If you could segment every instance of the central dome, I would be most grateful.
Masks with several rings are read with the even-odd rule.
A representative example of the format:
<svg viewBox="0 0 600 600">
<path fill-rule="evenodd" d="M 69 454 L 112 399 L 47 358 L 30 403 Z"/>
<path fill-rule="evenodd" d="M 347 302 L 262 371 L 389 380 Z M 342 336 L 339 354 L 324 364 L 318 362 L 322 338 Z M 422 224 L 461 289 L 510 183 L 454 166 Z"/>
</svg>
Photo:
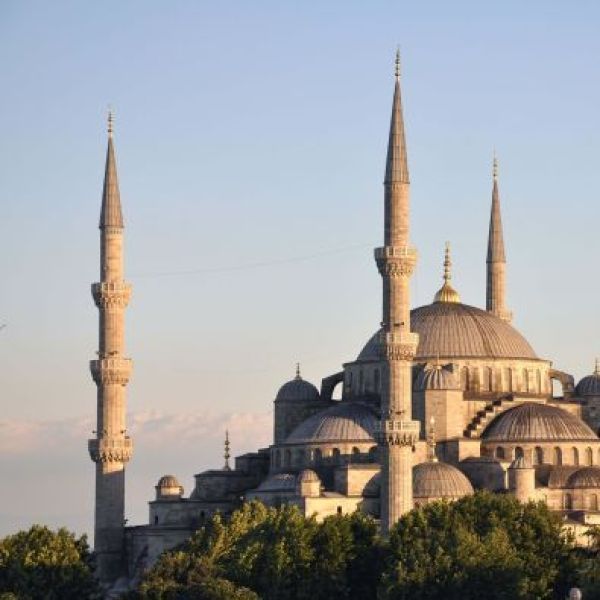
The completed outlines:
<svg viewBox="0 0 600 600">
<path fill-rule="evenodd" d="M 538 359 L 537 355 L 524 337 L 508 323 L 492 314 L 478 308 L 456 302 L 434 302 L 411 311 L 411 330 L 420 335 L 415 361 L 439 358 L 489 358 Z M 367 343 L 359 355 L 357 361 L 368 361 L 379 360 L 378 348 L 379 342 L 379 331 Z"/>
<path fill-rule="evenodd" d="M 527 402 L 503 412 L 494 419 L 483 433 L 482 439 L 486 441 L 505 442 L 544 441 L 554 441 L 558 440 L 571 441 L 598 441 L 598 437 L 594 433 L 580 418 L 557 407 L 544 404 Z"/>
</svg>

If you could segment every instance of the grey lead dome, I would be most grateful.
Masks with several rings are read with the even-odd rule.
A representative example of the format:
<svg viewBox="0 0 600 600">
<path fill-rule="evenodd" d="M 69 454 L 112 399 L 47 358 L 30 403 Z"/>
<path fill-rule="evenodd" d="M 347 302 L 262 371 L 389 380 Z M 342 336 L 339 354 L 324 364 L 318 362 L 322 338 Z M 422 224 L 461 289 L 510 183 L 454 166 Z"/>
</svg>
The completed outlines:
<svg viewBox="0 0 600 600">
<path fill-rule="evenodd" d="M 458 468 L 446 463 L 433 461 L 418 464 L 413 469 L 413 494 L 415 498 L 460 498 L 474 493 L 472 485 L 464 474 Z"/>
</svg>

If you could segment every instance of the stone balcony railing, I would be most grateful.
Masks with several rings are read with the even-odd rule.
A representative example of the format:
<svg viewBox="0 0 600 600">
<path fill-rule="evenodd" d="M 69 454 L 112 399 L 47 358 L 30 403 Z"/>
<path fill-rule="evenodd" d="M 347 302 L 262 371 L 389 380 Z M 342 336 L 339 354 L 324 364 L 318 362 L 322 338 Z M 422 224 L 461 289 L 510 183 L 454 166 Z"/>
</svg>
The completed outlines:
<svg viewBox="0 0 600 600">
<path fill-rule="evenodd" d="M 106 282 L 99 282 L 91 284 L 91 289 L 92 295 L 96 304 L 99 308 L 106 307 L 117 306 L 126 307 L 130 299 L 132 288 L 131 284 L 121 281 L 112 282 L 112 281 Z"/>
<path fill-rule="evenodd" d="M 114 438 L 110 437 L 93 438 L 88 440 L 88 449 L 91 459 L 95 462 L 128 462 L 133 454 L 133 440 L 127 436 Z"/>
<path fill-rule="evenodd" d="M 420 421 L 408 420 L 386 419 L 379 422 L 376 432 L 376 437 L 380 444 L 388 445 L 414 446 L 419 437 L 420 431 Z"/>
<path fill-rule="evenodd" d="M 94 380 L 98 385 L 114 384 L 127 385 L 132 369 L 132 360 L 128 358 L 114 357 L 98 358 L 90 361 L 90 369 Z"/>
</svg>

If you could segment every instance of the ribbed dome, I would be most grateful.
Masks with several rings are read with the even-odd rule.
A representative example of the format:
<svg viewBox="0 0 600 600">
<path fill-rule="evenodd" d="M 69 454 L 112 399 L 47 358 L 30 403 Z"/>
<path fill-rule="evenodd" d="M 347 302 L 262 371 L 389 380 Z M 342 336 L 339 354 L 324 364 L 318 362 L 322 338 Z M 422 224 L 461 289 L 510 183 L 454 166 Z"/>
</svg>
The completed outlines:
<svg viewBox="0 0 600 600">
<path fill-rule="evenodd" d="M 296 476 L 289 473 L 279 473 L 270 476 L 261 483 L 256 489 L 257 491 L 270 492 L 294 492 L 296 484 Z"/>
<path fill-rule="evenodd" d="M 473 494 L 473 487 L 465 475 L 455 467 L 446 463 L 433 461 L 418 464 L 413 469 L 413 494 L 415 498 L 460 498 L 467 495 Z"/>
<path fill-rule="evenodd" d="M 535 352 L 522 335 L 507 322 L 489 313 L 478 308 L 459 303 L 443 302 L 434 303 L 411 310 L 411 330 L 419 334 L 419 343 L 415 360 L 426 360 L 438 357 L 445 358 L 508 358 L 537 359 Z M 359 355 L 357 360 L 379 360 L 379 331 L 367 343 Z"/>
<path fill-rule="evenodd" d="M 566 483 L 565 488 L 600 488 L 600 467 L 593 466 L 589 466 L 579 469 L 572 474 L 571 474 Z"/>
<path fill-rule="evenodd" d="M 577 417 L 557 407 L 548 405 L 528 402 L 510 409 L 502 413 L 494 419 L 482 434 L 482 439 L 486 441 L 510 442 L 543 441 L 562 440 L 566 441 L 587 440 L 599 441 L 594 433 L 584 422 Z"/>
<path fill-rule="evenodd" d="M 576 393 L 580 396 L 600 396 L 600 364 L 597 360 L 594 373 L 581 379 L 576 388 Z"/>
<path fill-rule="evenodd" d="M 176 487 L 180 487 L 180 484 L 175 476 L 171 475 L 165 475 L 160 478 L 158 482 L 157 487 L 163 488 Z"/>
<path fill-rule="evenodd" d="M 298 476 L 298 482 L 320 482 L 320 479 L 316 472 L 310 469 L 303 469 Z"/>
<path fill-rule="evenodd" d="M 420 390 L 446 390 L 459 389 L 460 385 L 458 379 L 447 366 L 437 365 L 429 365 L 420 371 L 415 384 L 415 389 Z"/>
<path fill-rule="evenodd" d="M 311 383 L 301 378 L 299 367 L 298 366 L 295 378 L 292 380 L 285 383 L 279 390 L 276 397 L 276 401 L 309 401 L 319 399 L 320 395 L 318 389 Z"/>
<path fill-rule="evenodd" d="M 357 402 L 342 401 L 337 405 L 310 417 L 296 428 L 285 441 L 285 443 L 300 443 L 346 441 L 358 441 L 367 442 L 374 441 L 374 434 L 378 421 L 373 411 L 366 406 Z"/>
</svg>

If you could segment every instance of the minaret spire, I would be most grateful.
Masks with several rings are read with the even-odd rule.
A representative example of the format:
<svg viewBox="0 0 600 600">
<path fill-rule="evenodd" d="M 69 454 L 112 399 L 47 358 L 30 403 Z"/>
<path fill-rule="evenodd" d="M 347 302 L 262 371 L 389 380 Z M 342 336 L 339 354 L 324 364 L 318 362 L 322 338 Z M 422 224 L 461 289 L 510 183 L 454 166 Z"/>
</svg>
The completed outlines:
<svg viewBox="0 0 600 600">
<path fill-rule="evenodd" d="M 513 316 L 506 306 L 506 263 L 498 186 L 498 161 L 494 152 L 493 165 L 493 178 L 492 201 L 489 230 L 487 260 L 486 310 L 506 321 L 510 322 Z"/>
<path fill-rule="evenodd" d="M 232 470 L 231 469 L 229 462 L 231 454 L 230 453 L 230 443 L 228 431 L 227 429 L 225 433 L 224 452 L 224 458 L 225 462 L 223 470 L 228 471 Z"/>
<path fill-rule="evenodd" d="M 90 362 L 91 373 L 97 386 L 97 424 L 94 438 L 88 441 L 89 453 L 96 466 L 95 525 L 94 545 L 97 558 L 98 575 L 102 583 L 109 584 L 124 574 L 124 527 L 125 465 L 132 456 L 132 441 L 126 430 L 126 403 L 125 392 L 131 370 L 131 360 L 124 357 L 124 315 L 131 293 L 131 286 L 123 280 L 123 223 L 113 142 L 113 116 L 111 111 L 108 118 L 108 143 L 100 223 L 100 282 L 92 284 L 92 294 L 99 311 L 99 343 L 98 358 Z"/>
<path fill-rule="evenodd" d="M 382 531 L 385 536 L 401 516 L 413 508 L 412 477 L 412 450 L 419 436 L 420 424 L 412 419 L 412 361 L 418 345 L 418 335 L 410 331 L 410 278 L 416 264 L 416 251 L 409 243 L 409 179 L 400 86 L 400 58 L 397 52 L 395 71 L 395 85 L 384 182 L 384 246 L 375 250 L 375 258 L 383 283 L 382 330 L 380 340 L 382 371 L 381 420 L 377 435 L 381 460 L 381 521 Z"/>
</svg>

